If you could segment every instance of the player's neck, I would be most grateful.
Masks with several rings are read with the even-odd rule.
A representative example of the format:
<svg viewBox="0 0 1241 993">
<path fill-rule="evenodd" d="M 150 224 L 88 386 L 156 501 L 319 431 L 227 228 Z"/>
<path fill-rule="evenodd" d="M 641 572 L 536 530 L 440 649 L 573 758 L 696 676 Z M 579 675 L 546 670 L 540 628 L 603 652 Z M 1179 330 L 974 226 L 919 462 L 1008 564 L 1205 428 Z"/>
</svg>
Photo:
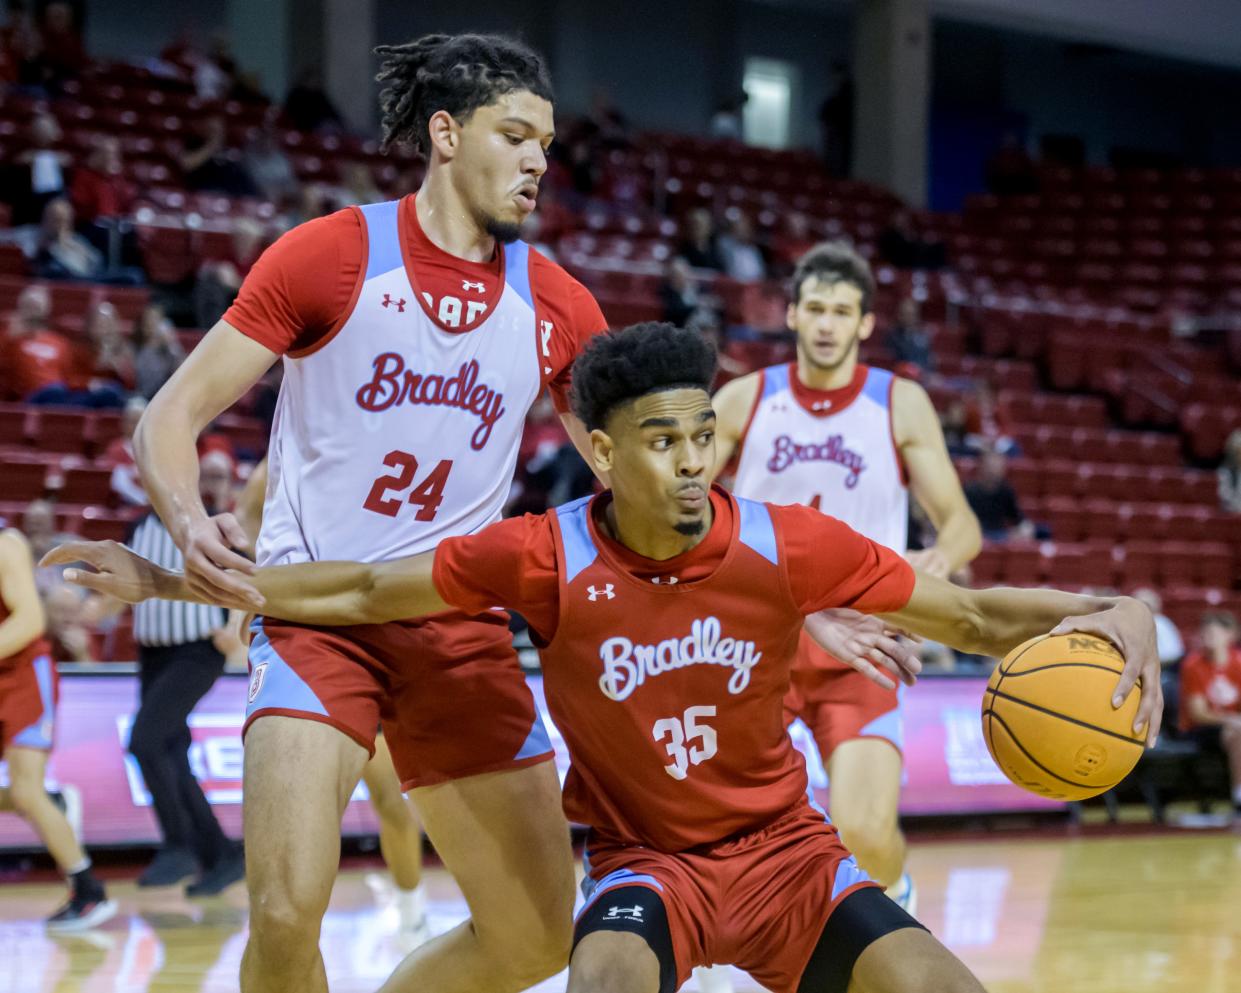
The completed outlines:
<svg viewBox="0 0 1241 993">
<path fill-rule="evenodd" d="M 431 242 L 446 253 L 470 262 L 488 262 L 494 257 L 496 249 L 495 238 L 479 225 L 477 221 L 441 170 L 429 170 L 415 200 L 415 209 L 418 221 L 424 233 Z"/>
<path fill-rule="evenodd" d="M 856 353 L 850 358 L 833 368 L 822 368 L 809 363 L 799 352 L 796 363 L 796 371 L 799 382 L 807 388 L 820 391 L 829 391 L 842 389 L 852 384 L 858 365 Z"/>
<path fill-rule="evenodd" d="M 684 535 L 670 528 L 666 523 L 643 520 L 640 512 L 635 513 L 633 508 L 627 508 L 613 491 L 613 498 L 606 508 L 602 523 L 608 536 L 636 554 L 651 560 L 662 561 L 674 558 L 691 550 L 701 543 L 709 533 L 714 519 L 714 508 L 708 500 L 702 531 L 695 535 Z"/>
</svg>

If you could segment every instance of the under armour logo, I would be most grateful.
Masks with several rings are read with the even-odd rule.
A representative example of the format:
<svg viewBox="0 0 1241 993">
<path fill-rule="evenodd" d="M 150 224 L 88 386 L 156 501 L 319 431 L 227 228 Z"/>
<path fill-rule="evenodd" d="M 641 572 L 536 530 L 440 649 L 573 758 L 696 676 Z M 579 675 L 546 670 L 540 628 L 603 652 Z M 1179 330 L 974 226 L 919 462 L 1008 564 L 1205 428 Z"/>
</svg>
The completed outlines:
<svg viewBox="0 0 1241 993">
<path fill-rule="evenodd" d="M 629 908 L 614 906 L 610 908 L 603 918 L 605 920 L 627 920 L 632 922 L 643 923 L 643 909 L 639 904 Z"/>
<path fill-rule="evenodd" d="M 609 600 L 615 598 L 614 585 L 609 583 L 605 585 L 603 589 L 597 589 L 594 585 L 588 586 L 588 596 L 590 601 L 594 602 L 603 597 Z"/>
<path fill-rule="evenodd" d="M 462 284 L 463 291 L 472 291 L 481 293 L 485 291 L 486 287 L 484 282 L 474 282 L 463 279 Z"/>
<path fill-rule="evenodd" d="M 406 302 L 403 298 L 398 300 L 393 300 L 389 294 L 385 292 L 382 302 L 382 306 L 386 308 L 390 306 L 396 306 L 398 312 L 403 313 L 405 308 Z"/>
</svg>

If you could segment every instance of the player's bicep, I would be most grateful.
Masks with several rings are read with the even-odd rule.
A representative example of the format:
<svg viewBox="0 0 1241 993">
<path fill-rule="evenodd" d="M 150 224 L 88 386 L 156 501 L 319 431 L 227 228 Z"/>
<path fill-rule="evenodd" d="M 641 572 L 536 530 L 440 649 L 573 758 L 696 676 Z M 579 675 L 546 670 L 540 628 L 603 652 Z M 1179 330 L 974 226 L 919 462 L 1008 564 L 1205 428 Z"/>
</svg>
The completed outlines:
<svg viewBox="0 0 1241 993">
<path fill-rule="evenodd" d="M 279 358 L 277 354 L 221 319 L 207 334 L 155 396 L 143 419 L 149 426 L 174 413 L 188 419 L 191 427 L 196 433 L 243 396 Z"/>
<path fill-rule="evenodd" d="M 44 612 L 35 582 L 33 560 L 24 538 L 13 532 L 0 533 L 0 597 L 9 615 L 8 622 L 31 632 L 32 638 L 44 628 Z"/>
</svg>

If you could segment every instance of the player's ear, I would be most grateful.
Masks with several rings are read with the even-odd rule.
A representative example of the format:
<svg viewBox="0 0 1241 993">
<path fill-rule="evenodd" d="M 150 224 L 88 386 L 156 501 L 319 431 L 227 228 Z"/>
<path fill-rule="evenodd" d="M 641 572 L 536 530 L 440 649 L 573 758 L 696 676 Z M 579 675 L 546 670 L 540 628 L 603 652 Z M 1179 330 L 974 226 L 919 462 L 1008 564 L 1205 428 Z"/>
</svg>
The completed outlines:
<svg viewBox="0 0 1241 993">
<path fill-rule="evenodd" d="M 796 312 L 797 304 L 795 300 L 788 304 L 786 311 L 786 325 L 789 330 L 796 331 Z"/>
<path fill-rule="evenodd" d="M 859 329 L 859 338 L 862 340 L 867 340 L 873 332 L 875 325 L 875 316 L 873 312 L 869 312 L 863 316 Z"/>
<path fill-rule="evenodd" d="M 590 440 L 595 468 L 600 472 L 610 472 L 613 466 L 614 443 L 611 437 L 601 429 L 593 429 L 590 434 Z"/>
<path fill-rule="evenodd" d="M 428 125 L 429 137 L 433 150 L 446 160 L 451 160 L 454 156 L 459 145 L 460 136 L 458 124 L 446 110 L 439 110 L 429 118 Z"/>
</svg>

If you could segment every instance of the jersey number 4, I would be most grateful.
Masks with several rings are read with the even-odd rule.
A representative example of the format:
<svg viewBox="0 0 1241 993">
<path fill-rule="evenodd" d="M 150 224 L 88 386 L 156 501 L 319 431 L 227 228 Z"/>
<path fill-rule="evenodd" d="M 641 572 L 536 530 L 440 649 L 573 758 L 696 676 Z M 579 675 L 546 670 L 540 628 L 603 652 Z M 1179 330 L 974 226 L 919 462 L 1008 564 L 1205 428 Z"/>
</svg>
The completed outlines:
<svg viewBox="0 0 1241 993">
<path fill-rule="evenodd" d="M 384 465 L 399 470 L 396 475 L 381 476 L 375 480 L 364 503 L 365 509 L 391 517 L 396 517 L 404 502 L 420 507 L 414 519 L 425 522 L 434 520 L 443 499 L 443 491 L 453 464 L 452 460 L 442 460 L 404 499 L 384 495 L 389 491 L 401 492 L 412 487 L 419 463 L 412 454 L 397 450 L 388 453 L 383 459 Z"/>
<path fill-rule="evenodd" d="M 661 719 L 654 724 L 652 732 L 655 740 L 663 744 L 667 738 L 666 750 L 673 762 L 663 767 L 673 779 L 683 780 L 687 777 L 690 764 L 697 765 L 712 758 L 717 752 L 717 737 L 715 729 L 699 721 L 716 715 L 716 708 L 712 706 L 695 706 L 687 709 L 681 718 L 674 717 Z"/>
</svg>

